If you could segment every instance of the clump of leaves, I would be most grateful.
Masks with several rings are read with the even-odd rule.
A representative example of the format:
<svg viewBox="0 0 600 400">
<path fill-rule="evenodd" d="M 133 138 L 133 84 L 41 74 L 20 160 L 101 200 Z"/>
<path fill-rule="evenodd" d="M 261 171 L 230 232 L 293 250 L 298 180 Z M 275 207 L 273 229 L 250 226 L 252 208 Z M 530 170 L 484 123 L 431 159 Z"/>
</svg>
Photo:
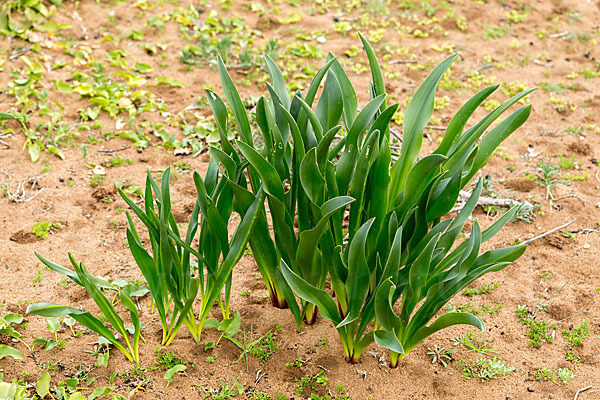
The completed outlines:
<svg viewBox="0 0 600 400">
<path fill-rule="evenodd" d="M 569 342 L 571 346 L 575 347 L 583 345 L 583 341 L 586 340 L 589 334 L 588 322 L 584 320 L 578 327 L 570 329 L 563 329 L 562 333 L 565 339 Z"/>
<path fill-rule="evenodd" d="M 83 263 L 78 263 L 69 252 L 69 258 L 75 271 L 71 270 L 52 262 L 35 252 L 36 256 L 50 269 L 65 275 L 74 282 L 86 289 L 102 313 L 102 321 L 90 313 L 70 307 L 47 302 L 32 304 L 27 308 L 26 312 L 52 318 L 61 317 L 68 315 L 84 326 L 100 335 L 124 354 L 130 362 L 139 363 L 139 341 L 141 333 L 141 327 L 138 308 L 132 299 L 132 295 L 138 288 L 132 285 L 128 285 L 116 292 L 122 305 L 128 310 L 133 326 L 129 334 L 130 329 L 126 327 L 122 318 L 116 310 L 113 304 L 104 294 L 102 290 L 116 290 L 107 280 L 94 276 L 88 272 Z M 108 323 L 117 333 L 117 335 L 103 324 Z M 119 340 L 119 335 L 125 342 L 124 346 Z"/>
<path fill-rule="evenodd" d="M 58 230 L 62 229 L 62 224 L 57 222 L 47 221 L 42 221 L 40 222 L 36 222 L 30 231 L 38 237 L 42 239 L 46 239 L 47 235 L 53 233 L 54 230 Z"/>
<path fill-rule="evenodd" d="M 541 381 L 550 381 L 555 382 L 556 378 L 556 371 L 552 369 L 543 368 L 539 368 L 533 373 L 534 379 L 534 380 Z"/>
<path fill-rule="evenodd" d="M 470 288 L 465 289 L 463 292 L 464 295 L 470 297 L 478 295 L 490 294 L 491 293 L 497 288 L 498 288 L 498 284 L 497 283 L 493 283 L 491 284 L 486 284 L 480 287 Z"/>
<path fill-rule="evenodd" d="M 494 85 L 482 90 L 466 103 L 451 121 L 439 147 L 432 153 L 417 161 L 422 145 L 423 131 L 432 116 L 437 85 L 457 55 L 450 56 L 436 67 L 413 96 L 404 114 L 404 137 L 399 157 L 393 164 L 390 143 L 390 123 L 399 105 L 388 105 L 381 68 L 370 44 L 361 36 L 371 70 L 371 100 L 358 112 L 356 93 L 345 71 L 332 54 L 316 75 L 306 93 L 297 92 L 291 97 L 281 72 L 272 60 L 265 58 L 271 80 L 267 85 L 270 98 L 262 97 L 257 101 L 255 130 L 224 64 L 220 61 L 219 68 L 224 94 L 233 112 L 241 139 L 233 144 L 227 140 L 228 116 L 226 105 L 215 92 L 208 92 L 208 99 L 221 134 L 221 150 L 211 149 L 211 154 L 222 165 L 222 172 L 240 193 L 253 194 L 261 182 L 266 190 L 274 235 L 270 231 L 265 219 L 258 223 L 250 241 L 251 247 L 275 305 L 283 298 L 298 322 L 314 323 L 317 309 L 336 326 L 348 362 L 356 362 L 366 347 L 373 341 L 391 351 L 392 367 L 430 334 L 449 326 L 467 324 L 483 329 L 483 321 L 474 315 L 457 312 L 444 314 L 428 326 L 445 304 L 469 284 L 486 273 L 500 270 L 516 260 L 525 250 L 524 246 L 495 249 L 479 255 L 481 244 L 492 237 L 513 217 L 518 208 L 513 208 L 483 233 L 476 222 L 469 238 L 458 245 L 454 245 L 481 193 L 480 181 L 466 205 L 454 219 L 443 219 L 457 201 L 460 192 L 486 163 L 499 144 L 526 121 L 531 111 L 531 105 L 523 106 L 505 118 L 486 134 L 489 127 L 511 106 L 529 94 L 531 90 L 517 94 L 470 128 L 463 130 L 470 116 L 499 86 Z M 262 134 L 263 149 L 255 148 L 253 130 Z M 313 104 L 323 80 L 325 84 L 314 111 Z M 400 302 L 401 315 L 394 313 L 395 302 Z M 336 138 L 343 127 L 346 135 Z M 245 168 L 249 179 L 238 171 Z M 329 277 L 331 292 L 325 291 Z M 377 330 L 370 329 L 375 318 Z"/>
<path fill-rule="evenodd" d="M 15 339 L 25 345 L 28 349 L 32 349 L 21 339 L 23 335 L 14 328 L 22 324 L 25 320 L 21 314 L 14 313 L 10 313 L 0 317 L 0 335 L 7 335 Z M 24 358 L 24 356 L 21 351 L 11 346 L 2 344 L 0 347 L 0 359 L 6 357 L 10 357 L 14 359 L 20 360 Z"/>
<path fill-rule="evenodd" d="M 535 320 L 534 314 L 528 310 L 526 306 L 518 306 L 516 310 L 516 314 L 522 324 L 528 327 L 527 337 L 530 339 L 529 346 L 538 348 L 541 347 L 543 340 L 550 344 L 554 342 L 554 332 L 557 328 L 557 325 L 547 321 Z"/>
<path fill-rule="evenodd" d="M 438 347 L 436 344 L 432 349 L 428 347 L 428 355 L 432 356 L 432 364 L 438 363 L 446 368 L 448 367 L 447 363 L 455 360 L 452 355 L 458 351 L 455 349 L 447 350 L 443 347 Z"/>
<path fill-rule="evenodd" d="M 166 371 L 172 368 L 177 365 L 181 365 L 186 366 L 188 362 L 179 358 L 172 352 L 168 352 L 164 350 L 159 347 L 155 347 L 155 356 L 157 360 L 150 369 L 155 370 L 160 368 Z"/>
<path fill-rule="evenodd" d="M 492 379 L 496 379 L 501 376 L 504 376 L 515 370 L 515 368 L 507 365 L 504 361 L 495 358 L 493 359 L 478 359 L 474 361 L 468 361 L 460 360 L 457 364 L 462 371 L 463 375 L 466 379 L 477 378 L 483 382 Z"/>
<path fill-rule="evenodd" d="M 186 233 L 182 239 L 172 211 L 170 192 L 170 168 L 166 169 L 162 175 L 160 187 L 148 171 L 143 199 L 144 204 L 142 209 L 119 188 L 119 193 L 145 226 L 150 240 L 151 254 L 145 248 L 129 212 L 126 213 L 128 221 L 127 240 L 134 259 L 147 282 L 162 325 L 162 345 L 169 345 L 184 323 L 196 342 L 200 341 L 202 330 L 214 303 L 218 301 L 224 320 L 229 319 L 229 302 L 233 268 L 244 252 L 251 231 L 263 206 L 265 192 L 260 188 L 256 194 L 244 198 L 246 211 L 231 240 L 227 228 L 227 222 L 232 214 L 234 197 L 225 177 L 219 177 L 217 164 L 211 161 L 204 179 L 196 172 L 192 175 L 197 191 L 197 199 L 191 214 Z M 197 316 L 191 307 L 198 296 L 200 300 L 200 311 Z M 191 247 L 197 233 L 199 237 L 198 249 Z M 192 255 L 199 261 L 194 262 Z"/>
</svg>

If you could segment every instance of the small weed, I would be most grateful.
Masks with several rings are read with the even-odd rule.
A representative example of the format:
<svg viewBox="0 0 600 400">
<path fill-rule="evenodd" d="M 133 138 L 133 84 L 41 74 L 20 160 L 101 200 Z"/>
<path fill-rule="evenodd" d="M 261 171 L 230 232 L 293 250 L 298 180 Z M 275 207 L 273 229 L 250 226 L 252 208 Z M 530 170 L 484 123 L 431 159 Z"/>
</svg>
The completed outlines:
<svg viewBox="0 0 600 400">
<path fill-rule="evenodd" d="M 92 187 L 96 187 L 100 185 L 105 179 L 105 175 L 94 174 L 91 178 L 90 181 L 90 186 Z"/>
<path fill-rule="evenodd" d="M 318 346 L 322 348 L 323 349 L 327 349 L 328 347 L 328 341 L 327 337 L 323 336 L 324 337 L 319 338 Z"/>
<path fill-rule="evenodd" d="M 118 167 L 126 163 L 130 165 L 134 163 L 133 162 L 132 160 L 127 158 L 123 158 L 118 155 L 116 155 L 116 156 L 109 159 L 106 165 L 107 168 L 111 168 Z"/>
<path fill-rule="evenodd" d="M 526 306 L 518 306 L 516 310 L 516 314 L 522 324 L 529 328 L 527 335 L 530 339 L 529 346 L 537 348 L 541 347 L 543 339 L 549 344 L 553 343 L 554 337 L 554 332 L 557 328 L 557 324 L 552 324 L 546 321 L 537 321 L 532 318 L 533 314 L 528 310 Z"/>
<path fill-rule="evenodd" d="M 511 366 L 507 366 L 505 362 L 495 358 L 491 360 L 487 359 L 478 359 L 474 361 L 468 361 L 460 360 L 457 364 L 462 371 L 463 375 L 466 379 L 479 378 L 483 382 L 487 380 L 494 379 L 500 376 L 504 376 L 513 371 L 515 368 Z"/>
<path fill-rule="evenodd" d="M 493 284 L 488 284 L 481 286 L 483 287 L 475 288 L 468 288 L 463 291 L 463 295 L 470 297 L 478 295 L 482 295 L 492 293 L 497 287 L 498 289 L 498 284 L 496 283 L 491 283 Z"/>
<path fill-rule="evenodd" d="M 206 388 L 192 387 L 193 390 L 197 390 L 203 399 L 210 400 L 228 400 L 233 398 L 244 393 L 244 387 L 239 383 L 235 377 L 233 379 L 233 385 L 226 382 L 221 382 L 221 387 L 217 388 Z"/>
<path fill-rule="evenodd" d="M 533 373 L 534 379 L 534 380 L 541 381 L 550 381 L 555 382 L 556 378 L 556 372 L 552 369 L 543 368 L 539 368 Z"/>
<path fill-rule="evenodd" d="M 582 363 L 580 357 L 576 355 L 570 350 L 568 350 L 566 354 L 565 358 L 567 361 L 571 361 L 574 364 L 580 364 Z"/>
<path fill-rule="evenodd" d="M 38 238 L 45 239 L 49 233 L 53 233 L 54 230 L 58 230 L 62 229 L 62 224 L 50 221 L 44 221 L 42 222 L 36 222 L 30 231 L 35 234 Z"/>
<path fill-rule="evenodd" d="M 559 379 L 564 383 L 562 384 L 567 384 L 569 380 L 570 380 L 575 377 L 574 372 L 567 368 L 559 368 L 557 372 L 557 375 Z"/>
<path fill-rule="evenodd" d="M 452 339 L 453 345 L 463 347 L 470 349 L 467 351 L 474 351 L 481 354 L 489 356 L 494 356 L 498 354 L 496 349 L 490 348 L 488 347 L 490 343 L 488 341 L 479 339 L 479 335 L 474 334 L 473 332 L 469 331 L 467 334 L 459 336 L 458 338 Z"/>
<path fill-rule="evenodd" d="M 583 341 L 586 340 L 589 334 L 588 322 L 584 320 L 579 327 L 569 330 L 565 329 L 561 331 L 565 339 L 569 342 L 571 346 L 575 347 L 583 345 Z"/>
<path fill-rule="evenodd" d="M 155 354 L 157 361 L 152 365 L 151 370 L 162 369 L 166 371 L 172 368 L 177 365 L 186 365 L 187 367 L 187 362 L 179 358 L 172 352 L 165 352 L 159 347 L 155 347 Z"/>
<path fill-rule="evenodd" d="M 445 348 L 441 347 L 441 348 L 436 345 L 432 349 L 428 347 L 428 355 L 432 356 L 432 364 L 437 363 L 444 366 L 444 368 L 447 368 L 447 363 L 454 361 L 453 354 L 458 351 L 454 349 L 450 350 L 446 350 Z"/>
</svg>

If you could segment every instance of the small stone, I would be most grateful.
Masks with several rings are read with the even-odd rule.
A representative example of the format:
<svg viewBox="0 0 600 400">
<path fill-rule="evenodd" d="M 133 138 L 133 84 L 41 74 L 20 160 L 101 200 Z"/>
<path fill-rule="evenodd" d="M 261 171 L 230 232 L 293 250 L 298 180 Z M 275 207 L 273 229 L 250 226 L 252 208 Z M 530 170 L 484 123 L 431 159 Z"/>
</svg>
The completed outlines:
<svg viewBox="0 0 600 400">
<path fill-rule="evenodd" d="M 583 246 L 584 249 L 588 249 L 592 247 L 591 246 L 589 243 L 585 243 Z"/>
<path fill-rule="evenodd" d="M 531 393 L 532 392 L 534 392 L 534 388 L 532 387 L 527 387 L 527 391 Z"/>
</svg>

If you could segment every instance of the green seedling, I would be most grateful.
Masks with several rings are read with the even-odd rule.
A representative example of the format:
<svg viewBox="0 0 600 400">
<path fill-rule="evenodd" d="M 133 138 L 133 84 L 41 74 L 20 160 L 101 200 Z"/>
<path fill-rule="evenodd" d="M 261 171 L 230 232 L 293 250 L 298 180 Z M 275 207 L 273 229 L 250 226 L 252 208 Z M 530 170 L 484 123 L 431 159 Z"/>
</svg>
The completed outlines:
<svg viewBox="0 0 600 400">
<path fill-rule="evenodd" d="M 75 283 L 85 288 L 102 313 L 104 320 L 117 332 L 117 336 L 96 317 L 89 313 L 70 307 L 47 302 L 33 304 L 28 307 L 26 312 L 52 318 L 70 316 L 78 322 L 101 336 L 122 352 L 130 362 L 139 363 L 139 342 L 141 331 L 138 308 L 133 301 L 128 286 L 118 292 L 121 303 L 129 312 L 133 327 L 133 334 L 129 334 L 122 318 L 102 291 L 101 289 L 114 290 L 113 286 L 103 279 L 90 274 L 82 263 L 78 263 L 69 252 L 69 258 L 75 271 L 70 270 L 46 259 L 36 252 L 35 255 L 50 269 L 65 275 Z M 118 340 L 118 336 L 122 337 L 125 343 L 124 345 Z"/>
</svg>

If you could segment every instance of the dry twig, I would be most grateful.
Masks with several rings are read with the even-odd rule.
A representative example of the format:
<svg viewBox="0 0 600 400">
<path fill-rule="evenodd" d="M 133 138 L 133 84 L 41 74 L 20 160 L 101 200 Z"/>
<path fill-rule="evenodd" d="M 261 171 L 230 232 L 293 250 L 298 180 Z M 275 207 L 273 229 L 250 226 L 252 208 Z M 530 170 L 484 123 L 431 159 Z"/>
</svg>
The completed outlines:
<svg viewBox="0 0 600 400">
<path fill-rule="evenodd" d="M 9 181 L 6 187 L 6 193 L 8 198 L 12 201 L 17 203 L 28 202 L 32 200 L 45 189 L 39 185 L 38 181 L 49 173 L 47 172 L 37 176 L 30 177 L 18 183 L 15 193 L 11 191 L 11 175 L 4 171 L 0 171 L 8 177 Z M 28 191 L 31 192 L 35 192 L 31 195 L 28 195 Z M 30 185 L 28 189 L 25 188 L 28 184 Z"/>
</svg>

